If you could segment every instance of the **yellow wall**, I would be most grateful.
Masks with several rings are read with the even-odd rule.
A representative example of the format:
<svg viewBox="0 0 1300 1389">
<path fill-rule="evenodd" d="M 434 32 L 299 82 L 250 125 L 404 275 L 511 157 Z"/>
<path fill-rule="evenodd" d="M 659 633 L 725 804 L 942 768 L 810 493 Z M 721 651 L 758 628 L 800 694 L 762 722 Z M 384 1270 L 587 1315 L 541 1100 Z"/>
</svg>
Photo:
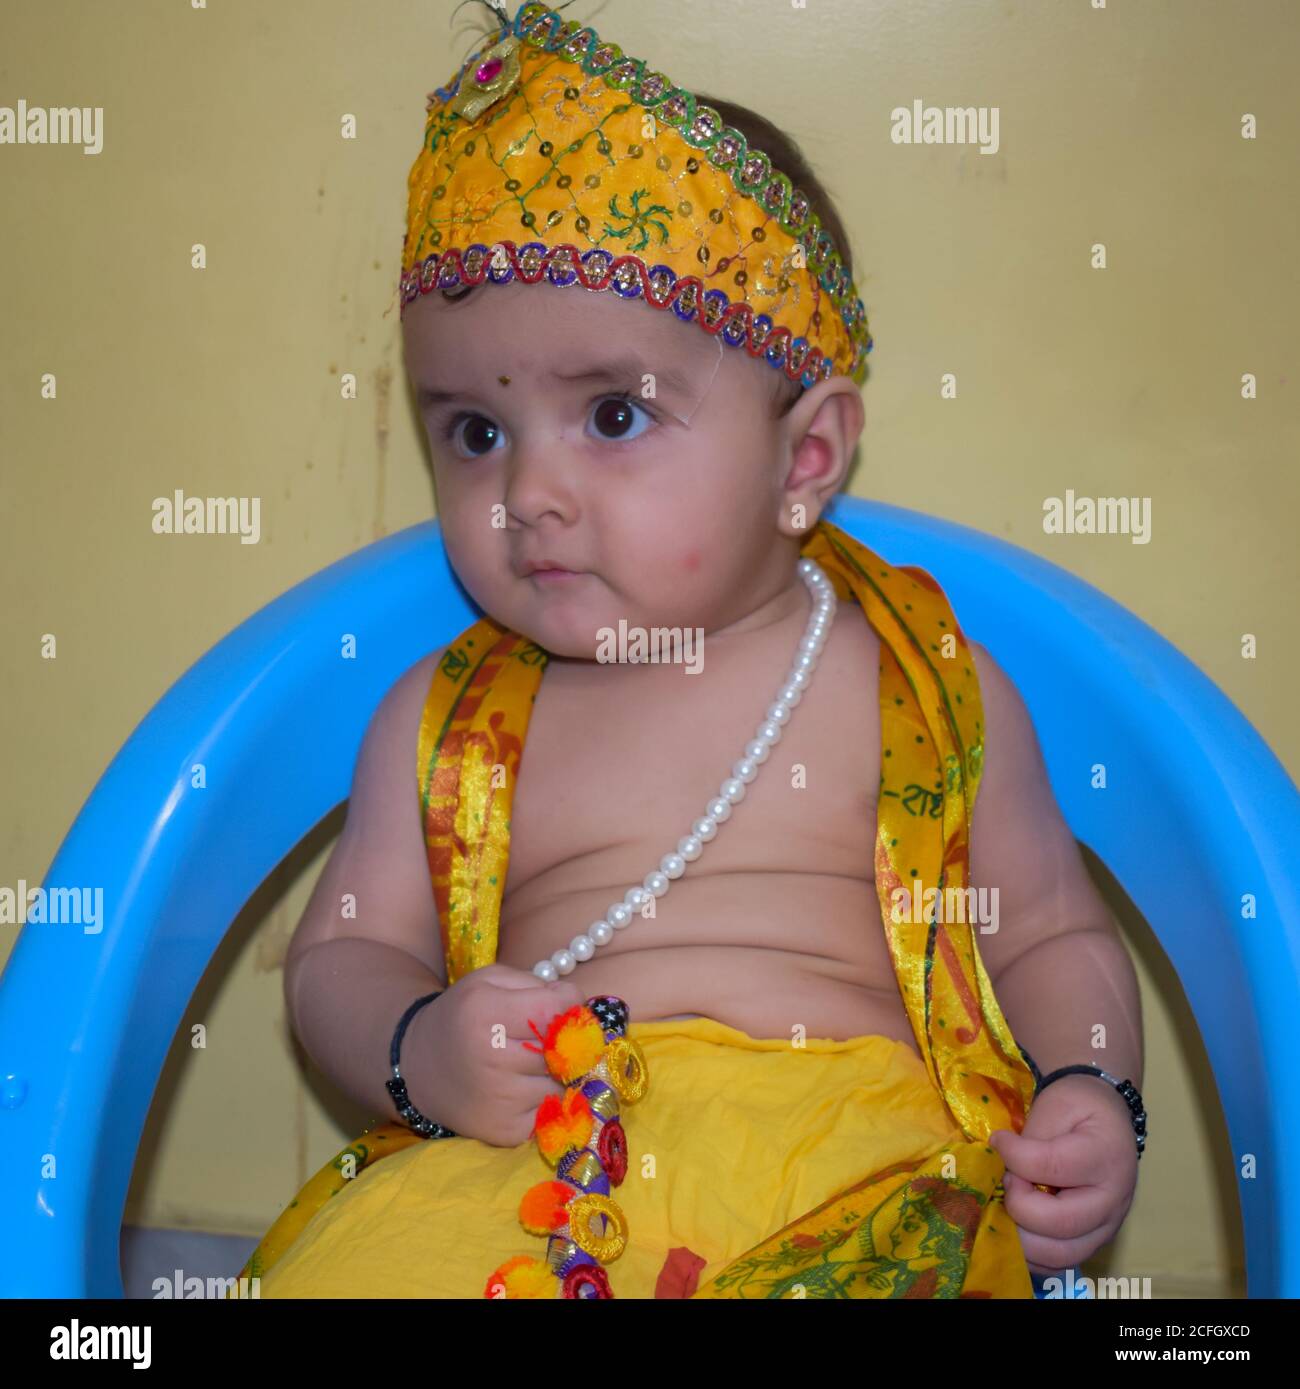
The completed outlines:
<svg viewBox="0 0 1300 1389">
<path fill-rule="evenodd" d="M 876 341 L 855 492 L 953 518 L 1026 547 L 1094 583 L 1164 633 L 1227 692 L 1295 774 L 1300 734 L 1294 716 L 1298 412 L 1295 408 L 1297 13 L 1288 0 L 1114 0 L 1098 11 L 1085 0 L 807 0 L 580 4 L 569 10 L 688 85 L 759 107 L 800 140 L 842 204 Z M 419 144 L 426 92 L 446 80 L 473 40 L 476 9 L 437 0 L 213 0 L 200 11 L 181 0 L 113 5 L 27 0 L 6 5 L 0 104 L 103 106 L 104 150 L 0 146 L 3 223 L 0 413 L 4 529 L 0 667 L 8 712 L 0 882 L 39 881 L 85 795 L 137 721 L 198 656 L 263 602 L 356 548 L 432 513 L 423 439 L 404 384 L 395 291 L 407 169 Z M 238 921 L 190 1007 L 152 1110 L 127 1218 L 259 1234 L 302 1182 L 365 1122 L 304 1066 L 284 1024 L 279 963 L 331 838 L 328 826 L 268 883 Z M 1152 1136 L 1136 1204 L 1119 1241 L 1089 1270 L 1154 1276 L 1156 1294 L 1228 1291 L 1240 1253 L 1231 1166 L 1210 1076 L 1175 979 L 1143 925 L 1126 918 L 1145 989 Z M 262 497 L 262 541 L 153 535 L 150 502 L 175 491 Z M 1000 152 L 890 142 L 890 110 L 915 101 L 1000 108 Z M 1153 539 L 1044 535 L 1042 500 L 1065 493 L 1151 497 Z M 357 373 L 359 400 L 340 399 L 340 373 Z M 207 1024 L 207 1050 L 184 1044 L 194 1021 Z M 1241 633 L 1258 635 L 1259 658 L 1241 659 Z M 1106 243 L 1108 269 L 1089 268 L 1093 243 Z M 39 658 L 45 632 L 58 635 L 57 660 Z M 44 372 L 57 375 L 57 400 L 39 397 Z M 356 114 L 358 139 L 339 137 L 343 113 Z M 1258 117 L 1258 139 L 1241 138 L 1243 112 Z M 958 399 L 939 398 L 946 372 L 957 374 Z M 1241 399 L 1245 372 L 1258 377 L 1258 400 Z M 194 242 L 207 246 L 207 269 L 190 268 Z"/>
</svg>

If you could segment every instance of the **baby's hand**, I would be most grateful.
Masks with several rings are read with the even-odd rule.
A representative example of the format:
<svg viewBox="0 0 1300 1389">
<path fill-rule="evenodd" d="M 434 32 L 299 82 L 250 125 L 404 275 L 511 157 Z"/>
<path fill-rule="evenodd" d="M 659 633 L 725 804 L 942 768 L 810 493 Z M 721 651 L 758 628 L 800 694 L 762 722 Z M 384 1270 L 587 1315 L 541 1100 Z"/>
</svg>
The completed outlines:
<svg viewBox="0 0 1300 1389">
<path fill-rule="evenodd" d="M 1016 1223 L 1030 1271 L 1038 1277 L 1079 1265 L 1114 1237 L 1131 1206 L 1136 1184 L 1138 1159 L 1129 1108 L 1111 1084 L 1089 1075 L 1070 1075 L 1052 1083 L 1033 1102 L 1023 1132 L 995 1130 L 989 1141 L 1007 1165 L 1004 1181 L 1006 1209 Z M 1034 1182 L 1060 1188 L 1055 1195 L 1035 1189 Z"/>
<path fill-rule="evenodd" d="M 547 1095 L 562 1093 L 563 1087 L 551 1077 L 542 1055 L 527 1049 L 522 1042 L 534 1040 L 530 1020 L 543 1032 L 553 1015 L 584 1002 L 584 996 L 575 984 L 564 978 L 548 985 L 531 973 L 494 963 L 466 974 L 423 1011 L 428 1015 L 427 1026 L 419 1035 L 423 1051 L 415 1065 L 430 1079 L 428 1088 L 438 1106 L 430 1116 L 459 1134 L 500 1146 L 517 1146 L 530 1138 L 538 1106 Z"/>
</svg>

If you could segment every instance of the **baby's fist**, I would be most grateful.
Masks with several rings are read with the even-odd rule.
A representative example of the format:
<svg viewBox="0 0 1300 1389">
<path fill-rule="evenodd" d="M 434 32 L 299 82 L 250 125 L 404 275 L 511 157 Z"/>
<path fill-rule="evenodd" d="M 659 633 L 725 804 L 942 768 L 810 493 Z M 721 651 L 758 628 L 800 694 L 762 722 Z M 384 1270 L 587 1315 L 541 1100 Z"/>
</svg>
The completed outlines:
<svg viewBox="0 0 1300 1389">
<path fill-rule="evenodd" d="M 1022 1134 L 998 1129 L 989 1140 L 1006 1164 L 1004 1183 L 1006 1209 L 1016 1223 L 1030 1272 L 1040 1276 L 1082 1263 L 1115 1236 L 1132 1203 L 1137 1177 L 1137 1150 L 1128 1106 L 1113 1086 L 1093 1075 L 1070 1075 L 1052 1083 L 1034 1100 Z M 1035 1183 L 1057 1188 L 1057 1195 L 1038 1190 Z"/>
</svg>

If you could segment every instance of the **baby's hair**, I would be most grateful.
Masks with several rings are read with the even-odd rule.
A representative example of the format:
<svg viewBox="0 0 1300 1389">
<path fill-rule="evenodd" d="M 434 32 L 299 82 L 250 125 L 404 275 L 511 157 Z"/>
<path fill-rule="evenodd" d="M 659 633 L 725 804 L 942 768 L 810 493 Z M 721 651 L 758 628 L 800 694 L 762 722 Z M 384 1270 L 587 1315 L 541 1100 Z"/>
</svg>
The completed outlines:
<svg viewBox="0 0 1300 1389">
<path fill-rule="evenodd" d="M 755 148 L 769 155 L 773 167 L 789 177 L 794 187 L 805 193 L 824 230 L 829 233 L 847 269 L 852 274 L 852 252 L 841 217 L 828 191 L 814 172 L 795 141 L 765 117 L 742 105 L 697 92 L 697 103 L 716 109 L 725 124 L 741 131 L 751 149 Z M 796 381 L 791 381 L 784 372 L 764 365 L 774 379 L 771 403 L 774 418 L 782 418 L 797 402 L 805 389 Z M 475 286 L 462 286 L 442 292 L 444 299 L 454 303 L 468 297 Z"/>
</svg>

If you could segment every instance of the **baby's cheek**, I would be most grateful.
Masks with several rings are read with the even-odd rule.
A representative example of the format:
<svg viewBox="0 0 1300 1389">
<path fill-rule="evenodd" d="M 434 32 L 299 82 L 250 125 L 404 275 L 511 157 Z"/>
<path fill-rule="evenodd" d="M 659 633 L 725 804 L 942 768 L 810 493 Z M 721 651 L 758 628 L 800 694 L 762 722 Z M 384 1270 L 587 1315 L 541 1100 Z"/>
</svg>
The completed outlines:
<svg viewBox="0 0 1300 1389">
<path fill-rule="evenodd" d="M 682 558 L 682 567 L 685 573 L 690 574 L 694 574 L 699 570 L 701 562 L 701 553 L 697 550 L 688 550 Z"/>
</svg>

